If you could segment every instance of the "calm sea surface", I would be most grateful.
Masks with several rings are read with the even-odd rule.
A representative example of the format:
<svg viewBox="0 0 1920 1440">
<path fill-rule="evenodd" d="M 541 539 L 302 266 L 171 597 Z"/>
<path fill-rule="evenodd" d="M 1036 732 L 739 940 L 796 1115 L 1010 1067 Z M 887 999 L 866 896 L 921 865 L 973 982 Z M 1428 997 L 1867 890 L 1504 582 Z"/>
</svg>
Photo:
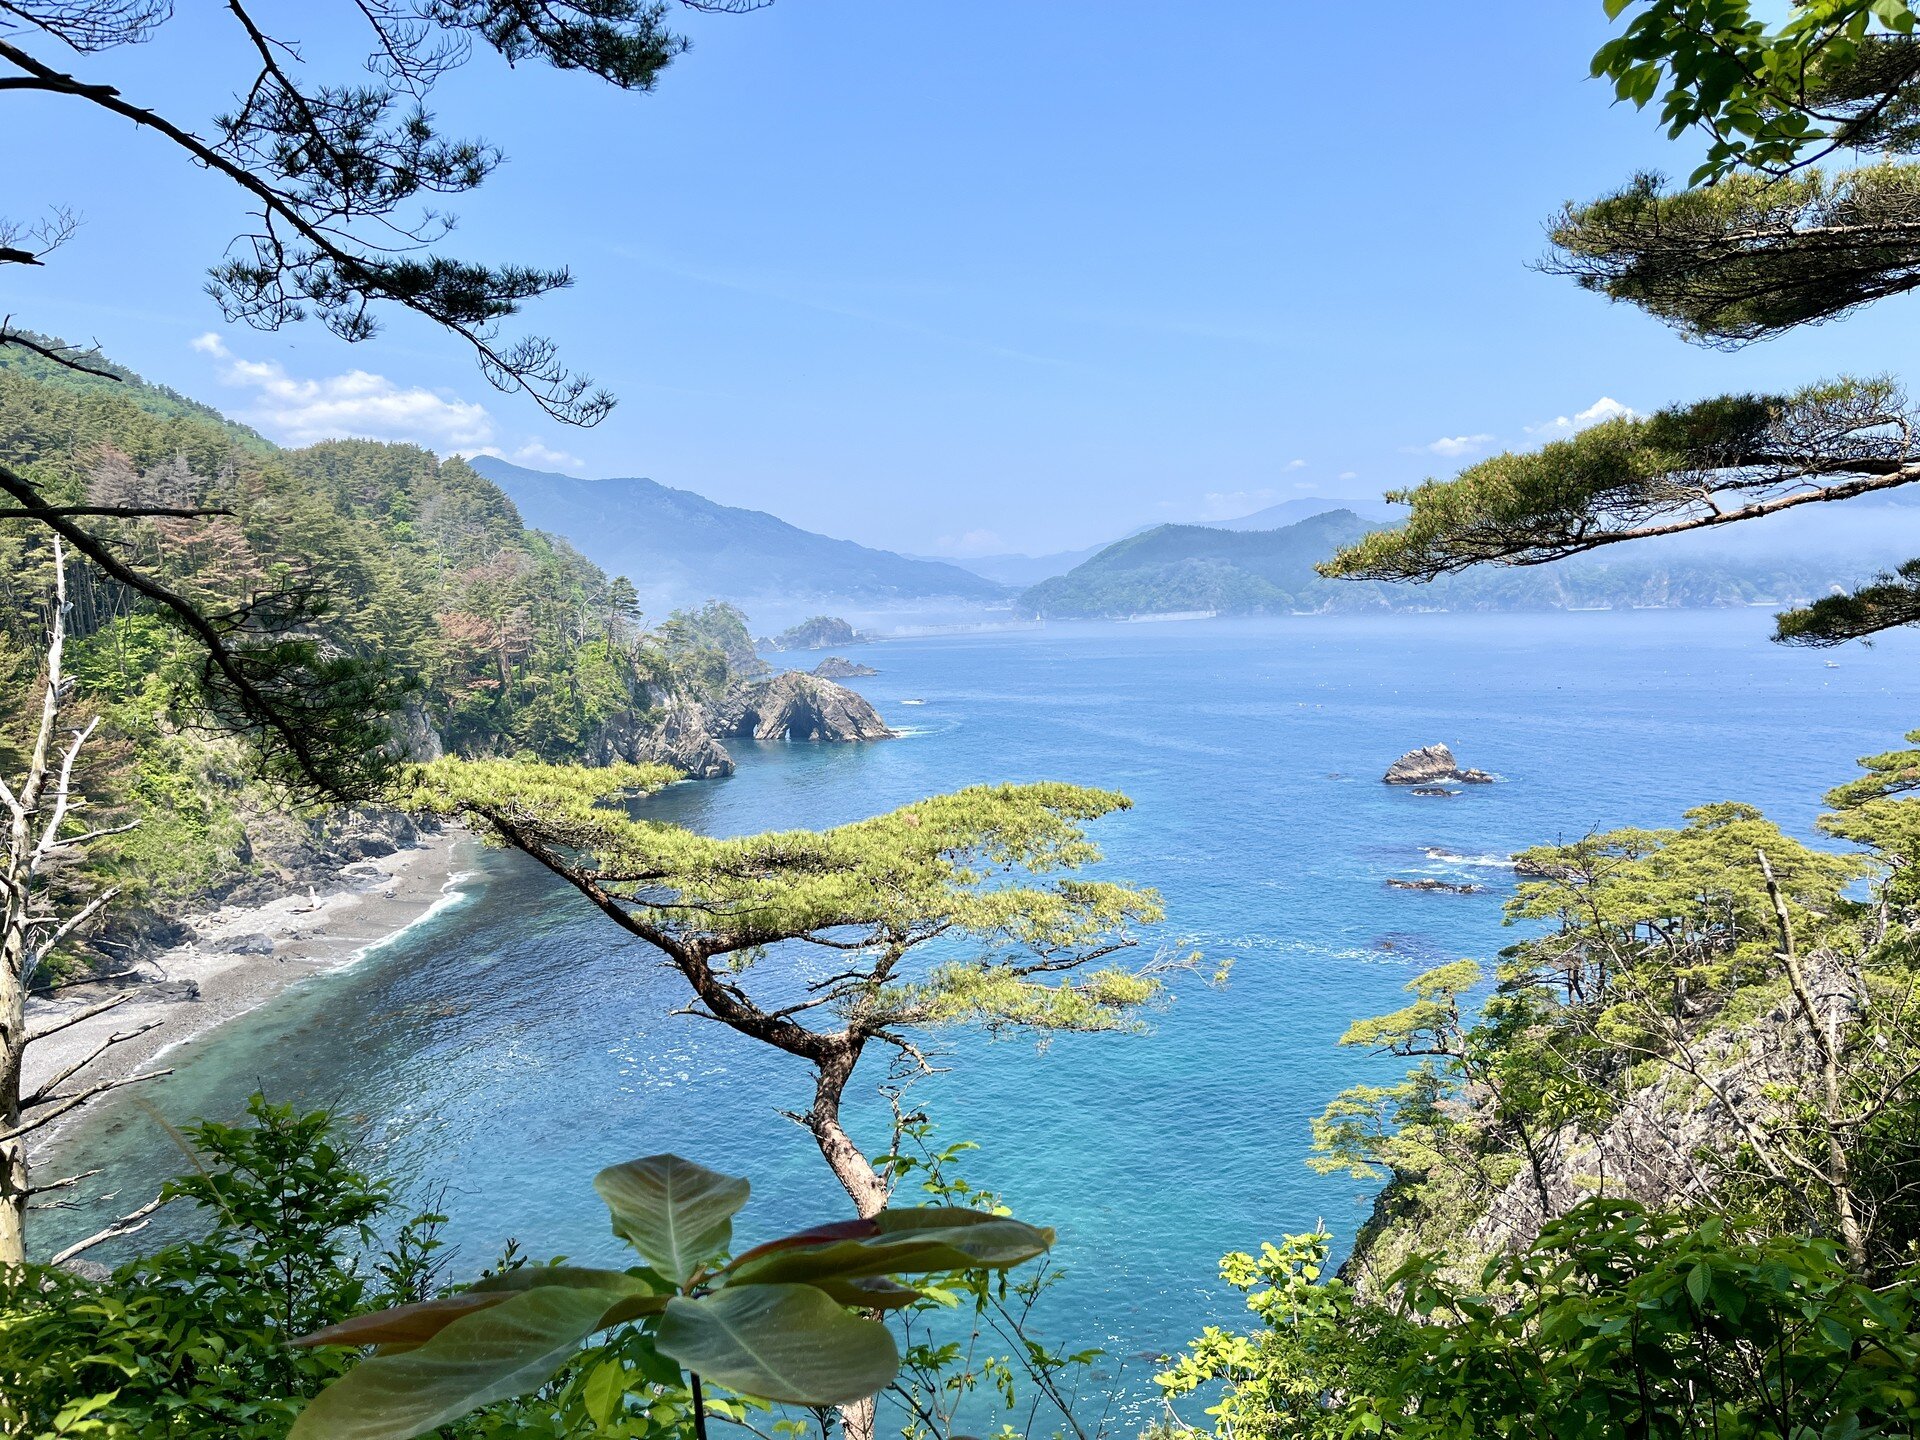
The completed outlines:
<svg viewBox="0 0 1920 1440">
<path fill-rule="evenodd" d="M 717 834 L 837 823 L 972 782 L 1053 778 L 1125 790 L 1137 808 L 1096 826 L 1112 875 L 1158 887 L 1170 918 L 1156 941 L 1235 961 L 1227 986 L 1187 980 L 1148 1036 L 1065 1039 L 1046 1047 L 961 1033 L 943 1039 L 945 1073 L 913 1089 L 946 1138 L 977 1141 L 971 1174 L 1006 1193 L 1023 1217 L 1056 1225 L 1069 1278 L 1053 1307 L 1055 1335 L 1127 1359 L 1129 1389 L 1151 1368 L 1129 1357 L 1170 1349 L 1236 1308 L 1214 1279 L 1218 1254 L 1324 1222 L 1345 1241 L 1366 1215 L 1367 1187 L 1307 1170 L 1308 1122 L 1337 1090 L 1361 1077 L 1392 1078 L 1391 1065 L 1334 1048 L 1348 1020 L 1397 1006 L 1406 980 L 1432 963 L 1495 952 L 1511 876 L 1496 861 L 1515 848 L 1620 824 L 1672 824 L 1689 805 L 1731 797 L 1759 803 L 1793 830 L 1809 833 L 1821 791 L 1920 720 L 1913 638 L 1827 657 L 1770 646 L 1766 611 L 1338 618 L 1104 626 L 884 643 L 857 652 L 884 673 L 858 684 L 905 737 L 869 746 L 740 745 L 734 778 L 678 786 L 649 803 L 651 813 Z M 804 1133 L 776 1112 L 807 1104 L 805 1070 L 710 1023 L 668 1015 L 684 999 L 678 977 L 527 863 L 488 853 L 453 905 L 349 969 L 315 980 L 171 1056 L 178 1073 L 139 1092 L 172 1120 L 237 1114 L 250 1090 L 349 1116 L 366 1162 L 421 1189 L 444 1183 L 460 1269 L 478 1269 L 512 1236 L 535 1253 L 619 1262 L 589 1176 L 606 1163 L 664 1149 L 752 1174 L 756 1193 L 736 1232 L 753 1239 L 846 1206 Z M 103 1107 L 62 1143 L 126 1197 L 145 1195 L 180 1159 L 149 1115 L 127 1102 Z M 1437 800 L 1382 786 L 1379 774 L 1403 750 L 1437 740 L 1505 782 Z M 1389 890 L 1390 876 L 1484 883 L 1475 897 Z M 887 1141 L 886 1109 L 870 1097 L 856 1110 L 856 1136 L 876 1150 Z M 42 1240 L 85 1228 L 90 1217 L 50 1215 Z"/>
</svg>

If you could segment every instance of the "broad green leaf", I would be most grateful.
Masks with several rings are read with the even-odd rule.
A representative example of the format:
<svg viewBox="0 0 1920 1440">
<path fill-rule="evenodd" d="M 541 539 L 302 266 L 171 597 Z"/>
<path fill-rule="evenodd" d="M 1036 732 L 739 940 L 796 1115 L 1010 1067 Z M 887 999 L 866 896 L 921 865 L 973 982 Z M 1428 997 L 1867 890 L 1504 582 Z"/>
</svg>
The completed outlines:
<svg viewBox="0 0 1920 1440">
<path fill-rule="evenodd" d="M 618 1361 L 608 1360 L 598 1364 L 588 1376 L 582 1392 L 583 1402 L 592 1421 L 604 1430 L 621 1408 L 629 1386 L 629 1374 Z"/>
<path fill-rule="evenodd" d="M 731 1243 L 731 1218 L 746 1202 L 750 1188 L 747 1179 L 723 1175 L 669 1153 L 647 1157 L 604 1169 L 594 1180 L 595 1188 L 612 1212 L 614 1233 L 627 1241 L 676 1285 L 685 1285 L 703 1263 L 724 1252 Z"/>
<path fill-rule="evenodd" d="M 543 1286 L 608 1290 L 620 1296 L 603 1316 L 599 1329 L 660 1312 L 674 1286 L 649 1270 L 640 1276 L 620 1271 L 564 1266 L 526 1266 L 487 1277 L 471 1287 L 474 1292 L 518 1292 Z"/>
<path fill-rule="evenodd" d="M 503 1271 L 484 1277 L 469 1287 L 469 1293 L 517 1292 L 544 1286 L 571 1288 L 609 1289 L 625 1293 L 656 1293 L 673 1288 L 664 1281 L 647 1274 L 637 1276 L 625 1271 L 585 1267 L 529 1265 Z"/>
<path fill-rule="evenodd" d="M 880 1227 L 873 1218 L 854 1218 L 819 1225 L 756 1245 L 736 1256 L 728 1268 L 733 1269 L 768 1254 L 845 1239 L 858 1239 L 880 1234 Z"/>
<path fill-rule="evenodd" d="M 498 1303 L 456 1319 L 415 1350 L 369 1358 L 316 1396 L 291 1428 L 287 1440 L 411 1440 L 486 1404 L 526 1393 L 544 1383 L 601 1324 L 602 1315 L 623 1297 L 611 1290 L 542 1286 L 507 1296 Z"/>
<path fill-rule="evenodd" d="M 1711 1280 L 1711 1270 L 1706 1264 L 1696 1263 L 1690 1270 L 1686 1278 L 1685 1287 L 1689 1295 L 1696 1304 L 1704 1303 Z"/>
<path fill-rule="evenodd" d="M 850 1315 L 845 1308 L 811 1285 L 739 1285 L 700 1299 L 672 1298 L 654 1336 L 657 1348 L 697 1375 L 745 1395 L 778 1402 L 812 1405 L 843 1404 L 875 1394 L 892 1380 L 900 1364 L 895 1342 L 884 1324 Z"/>
<path fill-rule="evenodd" d="M 1004 1217 L 959 1208 L 931 1207 L 883 1211 L 876 1218 L 879 1234 L 767 1252 L 744 1258 L 726 1271 L 726 1284 L 813 1283 L 829 1278 L 853 1278 L 980 1268 L 1006 1268 L 1033 1259 L 1051 1247 L 1054 1232 Z"/>
</svg>

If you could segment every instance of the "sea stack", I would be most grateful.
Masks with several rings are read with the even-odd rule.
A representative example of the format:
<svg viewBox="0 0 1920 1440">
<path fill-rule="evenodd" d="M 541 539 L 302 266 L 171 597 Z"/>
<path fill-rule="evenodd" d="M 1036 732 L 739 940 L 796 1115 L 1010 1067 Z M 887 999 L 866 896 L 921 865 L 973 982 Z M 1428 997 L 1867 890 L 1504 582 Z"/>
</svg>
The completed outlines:
<svg viewBox="0 0 1920 1440">
<path fill-rule="evenodd" d="M 1389 767 L 1383 778 L 1386 784 L 1431 787 L 1445 781 L 1460 783 L 1492 783 L 1495 777 L 1482 770 L 1460 767 L 1449 747 L 1444 744 L 1433 744 L 1416 749 L 1403 755 Z"/>
<path fill-rule="evenodd" d="M 746 736 L 764 740 L 851 742 L 891 738 L 894 734 L 864 697 L 831 681 L 800 672 L 788 671 L 728 695 L 717 726 L 721 735 Z"/>
</svg>

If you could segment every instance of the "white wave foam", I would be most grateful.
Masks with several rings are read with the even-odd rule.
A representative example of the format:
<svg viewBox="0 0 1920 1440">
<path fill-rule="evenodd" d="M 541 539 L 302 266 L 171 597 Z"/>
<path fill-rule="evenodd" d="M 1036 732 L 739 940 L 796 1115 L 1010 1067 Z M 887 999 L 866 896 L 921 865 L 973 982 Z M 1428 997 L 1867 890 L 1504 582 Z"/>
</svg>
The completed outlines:
<svg viewBox="0 0 1920 1440">
<path fill-rule="evenodd" d="M 418 927 L 471 898 L 473 891 L 461 887 L 462 883 L 478 878 L 479 871 L 463 870 L 451 874 L 443 884 L 441 894 L 423 911 L 405 924 L 353 951 L 341 963 L 340 968 L 357 963 L 370 955 L 390 946 Z"/>
<path fill-rule="evenodd" d="M 1449 852 L 1441 847 L 1423 847 L 1423 852 L 1429 859 L 1447 864 L 1478 867 L 1512 869 L 1512 857 L 1497 854 L 1465 855 Z"/>
</svg>

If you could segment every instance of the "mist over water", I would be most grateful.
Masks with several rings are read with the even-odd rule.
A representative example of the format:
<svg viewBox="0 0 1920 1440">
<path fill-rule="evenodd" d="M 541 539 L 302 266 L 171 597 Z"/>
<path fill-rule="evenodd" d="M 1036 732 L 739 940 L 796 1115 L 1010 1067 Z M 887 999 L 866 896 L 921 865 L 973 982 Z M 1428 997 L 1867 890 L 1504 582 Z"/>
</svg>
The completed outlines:
<svg viewBox="0 0 1920 1440">
<path fill-rule="evenodd" d="M 1768 645 L 1769 613 L 1755 611 L 1497 616 L 1308 617 L 1237 623 L 1094 626 L 886 643 L 857 652 L 883 673 L 857 683 L 904 738 L 870 746 L 742 745 L 736 777 L 678 786 L 649 802 L 650 813 L 715 833 L 836 824 L 967 783 L 1054 778 L 1126 791 L 1136 808 L 1096 825 L 1109 875 L 1159 887 L 1170 917 L 1147 945 L 1199 949 L 1206 960 L 1144 1037 L 1067 1037 L 1048 1046 L 955 1033 L 940 1041 L 945 1071 L 909 1092 L 949 1139 L 979 1142 L 969 1173 L 1006 1194 L 1022 1217 L 1057 1226 L 1069 1280 L 1052 1303 L 1052 1338 L 1107 1348 L 1117 1360 L 1169 1350 L 1237 1309 L 1214 1277 L 1218 1254 L 1325 1222 L 1345 1242 L 1365 1217 L 1370 1187 L 1307 1170 L 1308 1122 L 1343 1085 L 1397 1071 L 1334 1045 L 1349 1020 L 1402 1004 L 1401 985 L 1425 967 L 1462 956 L 1488 958 L 1513 936 L 1499 923 L 1512 849 L 1624 824 L 1671 825 L 1688 806 L 1728 798 L 1757 802 L 1791 830 L 1810 835 L 1821 792 L 1915 723 L 1913 636 L 1827 656 Z M 777 1112 L 807 1104 L 805 1068 L 706 1022 L 669 1014 L 686 999 L 678 977 L 527 862 L 491 852 L 462 886 L 468 897 L 346 971 L 318 978 L 168 1058 L 177 1073 L 138 1091 L 171 1120 L 238 1114 L 250 1090 L 349 1116 L 364 1162 L 427 1196 L 444 1184 L 459 1274 L 480 1268 L 513 1236 L 535 1253 L 620 1262 L 589 1178 L 603 1164 L 663 1149 L 752 1175 L 756 1192 L 736 1231 L 748 1241 L 846 1208 L 805 1133 Z M 80 1158 L 135 1204 L 182 1162 L 158 1124 L 123 1098 L 65 1137 L 50 1167 Z M 1400 752 L 1438 740 L 1504 782 L 1431 799 L 1378 783 Z M 884 1057 L 872 1057 L 851 1128 L 871 1150 L 887 1142 Z M 1390 890 L 1387 878 L 1426 876 L 1487 886 L 1473 896 Z M 49 1248 L 92 1227 L 92 1216 L 53 1213 L 38 1237 Z M 1123 1383 L 1138 1391 L 1151 1366 L 1129 1359 Z M 1205 978 L 1224 959 L 1235 963 L 1224 989 Z"/>
</svg>

